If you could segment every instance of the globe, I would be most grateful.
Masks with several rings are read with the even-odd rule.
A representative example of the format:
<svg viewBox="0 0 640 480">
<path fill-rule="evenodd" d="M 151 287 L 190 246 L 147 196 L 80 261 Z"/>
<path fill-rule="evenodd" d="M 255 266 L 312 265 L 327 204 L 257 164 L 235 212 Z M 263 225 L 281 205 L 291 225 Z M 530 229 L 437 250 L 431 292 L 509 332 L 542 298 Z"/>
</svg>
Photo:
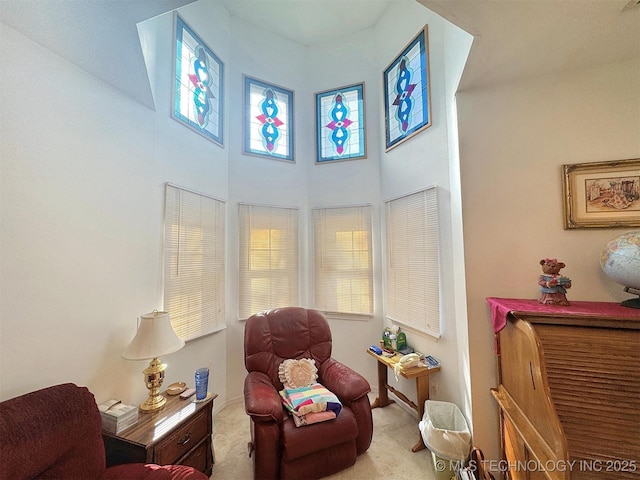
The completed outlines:
<svg viewBox="0 0 640 480">
<path fill-rule="evenodd" d="M 626 291 L 630 293 L 640 295 L 640 230 L 621 235 L 608 242 L 602 251 L 600 259 L 601 268 L 607 276 L 616 282 L 624 286 Z M 640 297 L 623 301 L 623 305 L 635 308 L 640 308 Z"/>
</svg>

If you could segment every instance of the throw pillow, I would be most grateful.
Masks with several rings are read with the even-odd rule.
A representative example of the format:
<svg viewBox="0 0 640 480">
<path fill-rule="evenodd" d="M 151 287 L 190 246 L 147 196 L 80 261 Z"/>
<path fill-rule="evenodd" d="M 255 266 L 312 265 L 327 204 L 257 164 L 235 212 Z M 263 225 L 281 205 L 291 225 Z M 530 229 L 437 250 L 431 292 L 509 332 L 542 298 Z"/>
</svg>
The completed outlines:
<svg viewBox="0 0 640 480">
<path fill-rule="evenodd" d="M 284 360 L 279 367 L 279 377 L 281 382 L 288 388 L 292 388 L 292 389 L 310 386 L 317 380 L 317 368 L 315 364 L 315 360 L 307 358 L 297 360 L 291 359 Z"/>
</svg>

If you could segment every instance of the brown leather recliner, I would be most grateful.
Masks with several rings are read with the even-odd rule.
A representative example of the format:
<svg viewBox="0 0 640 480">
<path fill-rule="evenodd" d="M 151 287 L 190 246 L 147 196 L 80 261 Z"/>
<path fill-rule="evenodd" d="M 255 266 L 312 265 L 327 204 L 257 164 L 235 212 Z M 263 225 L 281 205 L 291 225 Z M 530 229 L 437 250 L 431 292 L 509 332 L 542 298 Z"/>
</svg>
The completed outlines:
<svg viewBox="0 0 640 480">
<path fill-rule="evenodd" d="M 371 408 L 368 396 L 370 385 L 364 377 L 331 357 L 332 339 L 328 322 L 320 311 L 294 307 L 286 307 L 253 315 L 246 322 L 244 336 L 245 366 L 248 372 L 244 386 L 245 411 L 250 417 L 254 479 L 317 479 L 337 472 L 354 464 L 357 456 L 366 451 L 371 443 L 373 431 Z M 318 370 L 318 381 L 337 396 L 343 406 L 337 418 L 319 423 L 296 427 L 290 415 L 284 409 L 278 392 L 284 388 L 278 373 L 280 365 L 285 359 L 313 358 Z"/>
</svg>

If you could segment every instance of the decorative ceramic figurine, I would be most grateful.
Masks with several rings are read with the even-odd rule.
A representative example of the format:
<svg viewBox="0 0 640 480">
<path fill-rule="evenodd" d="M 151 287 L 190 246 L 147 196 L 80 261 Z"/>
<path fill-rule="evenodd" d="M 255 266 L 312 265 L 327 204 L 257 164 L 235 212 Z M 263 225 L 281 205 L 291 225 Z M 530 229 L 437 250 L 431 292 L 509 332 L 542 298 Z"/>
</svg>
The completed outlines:
<svg viewBox="0 0 640 480">
<path fill-rule="evenodd" d="M 559 275 L 559 271 L 566 266 L 563 262 L 559 262 L 554 258 L 546 258 L 539 261 L 544 275 L 540 275 L 538 282 L 540 286 L 541 294 L 540 303 L 551 305 L 569 305 L 566 295 L 567 289 L 571 287 L 571 280 L 567 277 Z"/>
</svg>

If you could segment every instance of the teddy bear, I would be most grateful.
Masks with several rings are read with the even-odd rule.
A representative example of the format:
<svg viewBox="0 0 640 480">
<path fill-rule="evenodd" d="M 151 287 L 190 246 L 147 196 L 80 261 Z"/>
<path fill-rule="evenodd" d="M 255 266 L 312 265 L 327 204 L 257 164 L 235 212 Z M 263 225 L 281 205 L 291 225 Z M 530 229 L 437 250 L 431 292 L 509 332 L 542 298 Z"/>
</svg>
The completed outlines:
<svg viewBox="0 0 640 480">
<path fill-rule="evenodd" d="M 566 265 L 554 258 L 546 258 L 539 261 L 542 267 L 543 275 L 539 276 L 538 284 L 541 291 L 540 303 L 550 305 L 560 305 L 565 306 L 569 305 L 566 295 L 567 289 L 571 287 L 571 280 L 567 277 L 563 276 L 559 274 L 560 270 Z"/>
</svg>

